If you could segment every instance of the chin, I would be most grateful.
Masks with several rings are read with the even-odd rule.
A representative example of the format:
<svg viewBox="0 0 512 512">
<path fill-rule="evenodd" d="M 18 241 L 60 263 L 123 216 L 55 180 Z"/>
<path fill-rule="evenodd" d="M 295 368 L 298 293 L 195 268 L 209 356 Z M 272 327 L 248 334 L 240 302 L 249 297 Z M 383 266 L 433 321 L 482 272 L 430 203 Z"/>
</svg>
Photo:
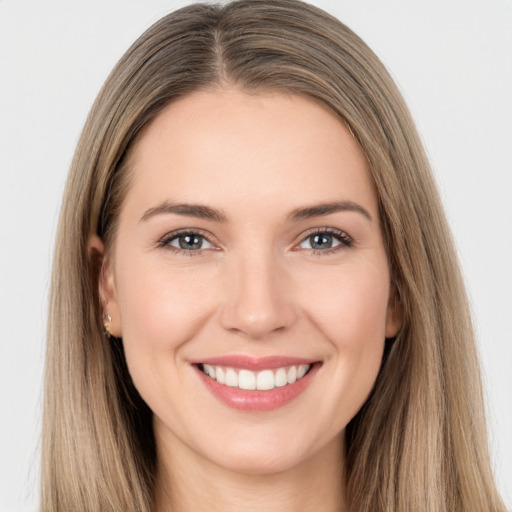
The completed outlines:
<svg viewBox="0 0 512 512">
<path fill-rule="evenodd" d="M 327 450 L 335 453 L 333 444 L 341 444 L 342 434 L 331 440 L 308 442 L 299 436 L 286 436 L 269 433 L 263 433 L 256 438 L 248 438 L 240 440 L 231 440 L 227 446 L 220 446 L 220 450 L 215 453 L 211 453 L 209 457 L 211 462 L 218 466 L 235 473 L 250 475 L 272 475 L 297 470 L 304 464 Z"/>
<path fill-rule="evenodd" d="M 257 454 L 253 447 L 250 452 L 241 453 L 233 452 L 216 463 L 228 471 L 244 475 L 259 475 L 263 476 L 284 473 L 300 466 L 302 461 L 308 458 L 304 454 L 303 458 L 298 452 L 291 453 L 287 450 L 279 453 L 272 453 L 269 451 L 261 451 Z"/>
</svg>

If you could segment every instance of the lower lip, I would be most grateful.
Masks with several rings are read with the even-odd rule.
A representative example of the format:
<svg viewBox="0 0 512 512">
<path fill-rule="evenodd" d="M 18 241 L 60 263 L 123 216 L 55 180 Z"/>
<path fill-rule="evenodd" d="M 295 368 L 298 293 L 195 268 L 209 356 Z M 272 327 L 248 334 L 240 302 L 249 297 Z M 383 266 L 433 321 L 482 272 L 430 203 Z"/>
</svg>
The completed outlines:
<svg viewBox="0 0 512 512">
<path fill-rule="evenodd" d="M 305 376 L 294 383 L 264 391 L 256 390 L 243 390 L 237 387 L 232 387 L 221 384 L 205 374 L 197 366 L 196 369 L 200 377 L 208 390 L 218 399 L 225 404 L 235 409 L 247 411 L 270 411 L 282 407 L 300 395 L 308 387 L 321 364 L 315 363 Z"/>
</svg>

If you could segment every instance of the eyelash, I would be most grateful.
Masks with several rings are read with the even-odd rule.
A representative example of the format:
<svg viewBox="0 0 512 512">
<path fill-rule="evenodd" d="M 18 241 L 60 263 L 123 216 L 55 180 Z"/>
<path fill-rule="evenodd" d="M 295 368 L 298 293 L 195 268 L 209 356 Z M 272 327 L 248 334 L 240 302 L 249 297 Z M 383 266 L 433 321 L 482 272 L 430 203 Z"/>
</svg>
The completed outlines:
<svg viewBox="0 0 512 512">
<path fill-rule="evenodd" d="M 332 254 L 344 249 L 352 247 L 354 242 L 352 238 L 343 231 L 327 227 L 319 227 L 303 234 L 299 243 L 294 246 L 294 251 L 298 251 L 297 246 L 303 243 L 313 236 L 323 234 L 333 236 L 339 243 L 339 245 L 325 250 L 313 249 L 308 249 L 312 254 L 321 255 Z M 196 256 L 201 254 L 205 249 L 189 250 L 171 246 L 171 242 L 180 237 L 186 235 L 195 236 L 201 238 L 214 245 L 210 240 L 210 234 L 199 229 L 182 229 L 184 230 L 175 231 L 167 234 L 158 241 L 158 247 L 164 248 L 176 254 L 180 254 L 188 256 Z"/>
</svg>

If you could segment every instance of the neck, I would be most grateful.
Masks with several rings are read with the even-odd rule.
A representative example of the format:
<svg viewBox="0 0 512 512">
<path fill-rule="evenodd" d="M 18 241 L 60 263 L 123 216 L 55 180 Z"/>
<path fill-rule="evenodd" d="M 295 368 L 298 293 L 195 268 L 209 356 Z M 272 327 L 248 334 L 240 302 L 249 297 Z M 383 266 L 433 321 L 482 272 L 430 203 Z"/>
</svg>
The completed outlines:
<svg viewBox="0 0 512 512">
<path fill-rule="evenodd" d="M 304 512 L 314 510 L 318 512 L 341 512 L 345 510 L 344 487 L 345 476 L 342 458 L 344 452 L 343 439 L 338 437 L 311 457 L 294 467 L 278 473 L 264 474 L 239 473 L 220 467 L 185 448 L 188 453 L 173 454 L 170 458 L 159 452 L 159 464 L 156 489 L 156 512 L 195 512 L 199 510 L 208 510 L 212 512 L 241 512 L 259 510 L 278 510 L 282 512 Z"/>
</svg>

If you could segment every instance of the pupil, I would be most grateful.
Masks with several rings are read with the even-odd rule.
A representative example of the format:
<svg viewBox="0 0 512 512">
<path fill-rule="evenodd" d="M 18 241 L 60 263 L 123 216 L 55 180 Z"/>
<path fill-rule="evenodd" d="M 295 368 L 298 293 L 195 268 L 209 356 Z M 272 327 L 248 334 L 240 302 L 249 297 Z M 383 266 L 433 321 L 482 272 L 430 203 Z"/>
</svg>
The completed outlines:
<svg viewBox="0 0 512 512">
<path fill-rule="evenodd" d="M 311 245 L 313 249 L 322 249 L 331 248 L 332 246 L 332 236 L 324 234 L 316 234 L 318 235 L 313 235 L 310 240 Z"/>
<path fill-rule="evenodd" d="M 183 235 L 179 238 L 179 242 L 180 248 L 188 250 L 193 249 L 200 249 L 202 244 L 201 239 L 201 238 L 195 235 Z"/>
</svg>

